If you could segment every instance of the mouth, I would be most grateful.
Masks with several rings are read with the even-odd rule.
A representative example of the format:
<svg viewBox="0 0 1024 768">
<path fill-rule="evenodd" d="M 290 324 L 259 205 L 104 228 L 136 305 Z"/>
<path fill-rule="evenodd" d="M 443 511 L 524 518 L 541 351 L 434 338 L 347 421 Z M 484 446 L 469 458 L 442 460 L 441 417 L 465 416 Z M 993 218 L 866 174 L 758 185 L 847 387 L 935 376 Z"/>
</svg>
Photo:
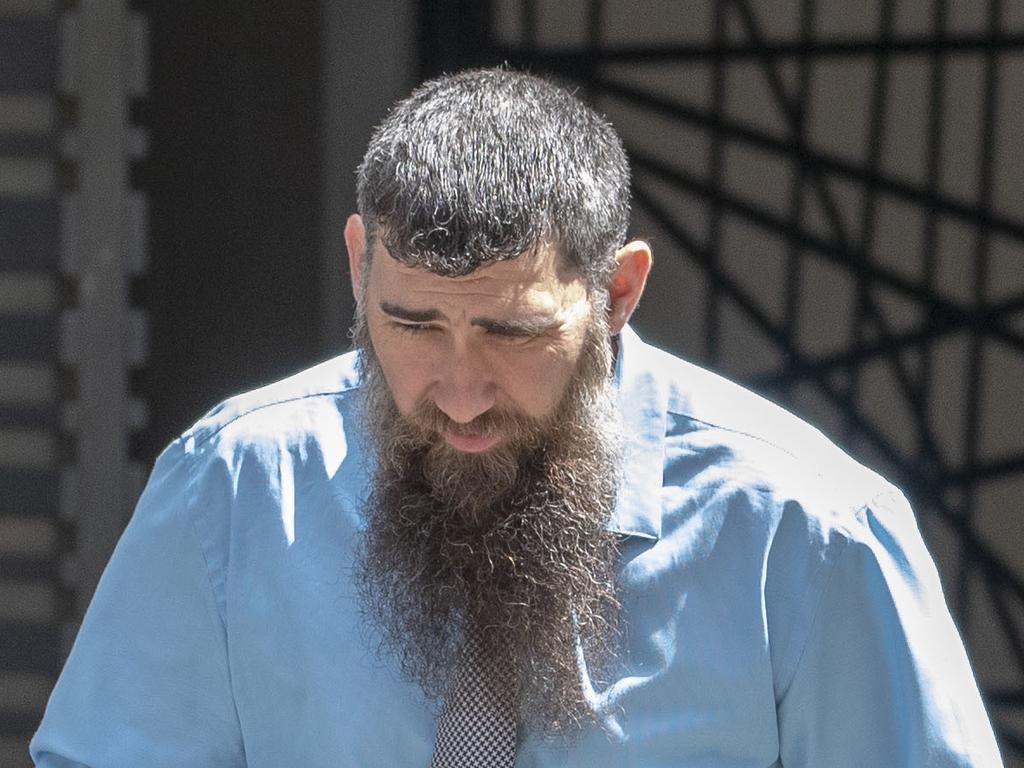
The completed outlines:
<svg viewBox="0 0 1024 768">
<path fill-rule="evenodd" d="M 459 451 L 467 453 L 480 453 L 489 450 L 499 443 L 501 439 L 500 436 L 491 434 L 465 434 L 445 433 L 444 438 L 451 447 Z"/>
</svg>

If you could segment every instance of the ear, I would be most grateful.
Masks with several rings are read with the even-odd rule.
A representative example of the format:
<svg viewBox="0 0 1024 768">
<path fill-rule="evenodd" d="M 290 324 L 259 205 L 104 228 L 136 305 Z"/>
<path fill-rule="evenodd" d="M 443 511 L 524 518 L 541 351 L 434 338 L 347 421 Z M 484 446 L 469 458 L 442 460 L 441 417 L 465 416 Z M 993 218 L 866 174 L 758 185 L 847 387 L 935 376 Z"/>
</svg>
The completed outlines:
<svg viewBox="0 0 1024 768">
<path fill-rule="evenodd" d="M 609 328 L 612 335 L 618 334 L 629 319 L 637 305 L 643 292 L 652 262 L 651 247 L 644 241 L 636 240 L 627 244 L 617 251 L 616 256 L 617 267 L 608 285 L 609 303 Z"/>
<path fill-rule="evenodd" d="M 344 232 L 345 241 L 347 250 L 352 290 L 357 303 L 362 300 L 361 292 L 362 286 L 362 271 L 365 263 L 366 241 L 364 224 L 359 214 L 351 214 L 347 220 Z"/>
</svg>

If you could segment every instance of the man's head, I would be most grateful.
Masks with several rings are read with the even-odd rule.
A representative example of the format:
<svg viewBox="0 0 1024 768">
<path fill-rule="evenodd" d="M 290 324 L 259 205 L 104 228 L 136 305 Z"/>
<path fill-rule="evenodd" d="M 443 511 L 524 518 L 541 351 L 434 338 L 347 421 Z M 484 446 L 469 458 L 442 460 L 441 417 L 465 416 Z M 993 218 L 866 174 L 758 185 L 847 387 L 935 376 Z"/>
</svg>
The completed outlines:
<svg viewBox="0 0 1024 768">
<path fill-rule="evenodd" d="M 606 315 L 610 335 L 617 334 L 637 304 L 650 266 L 650 250 L 642 241 L 624 245 L 629 207 L 629 167 L 620 140 L 611 125 L 564 88 L 523 73 L 494 69 L 469 71 L 427 82 L 394 108 L 373 135 L 358 175 L 359 215 L 350 218 L 345 233 L 359 322 L 365 322 L 389 385 L 403 414 L 427 396 L 455 422 L 465 423 L 496 406 L 511 405 L 534 417 L 550 410 L 563 391 L 578 358 L 586 330 L 599 313 Z M 459 321 L 470 332 L 449 350 L 427 343 L 430 335 Z"/>
<path fill-rule="evenodd" d="M 345 233 L 358 308 L 354 339 L 362 354 L 364 415 L 376 462 L 359 565 L 364 604 L 406 673 L 432 694 L 441 693 L 467 627 L 475 627 L 493 653 L 508 656 L 518 674 L 523 718 L 546 730 L 560 730 L 585 716 L 576 644 L 593 665 L 610 658 L 615 610 L 614 535 L 607 530 L 618 481 L 618 421 L 611 381 L 612 337 L 624 324 L 638 301 L 651 261 L 645 243 L 623 244 L 629 170 L 613 129 L 566 91 L 526 75 L 499 70 L 465 73 L 426 84 L 394 109 L 376 133 L 360 171 L 360 216 L 350 217 Z"/>
</svg>

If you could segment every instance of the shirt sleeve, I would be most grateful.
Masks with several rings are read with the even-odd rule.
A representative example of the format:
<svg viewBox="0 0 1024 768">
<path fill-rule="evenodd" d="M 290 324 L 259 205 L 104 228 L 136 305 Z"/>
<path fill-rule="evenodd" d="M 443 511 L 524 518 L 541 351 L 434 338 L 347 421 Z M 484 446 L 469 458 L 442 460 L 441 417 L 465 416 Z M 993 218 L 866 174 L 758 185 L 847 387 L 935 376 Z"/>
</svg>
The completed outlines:
<svg viewBox="0 0 1024 768">
<path fill-rule="evenodd" d="M 34 762 L 45 768 L 76 766 L 103 768 L 118 766 L 245 766 L 227 659 L 225 629 L 196 532 L 184 502 L 189 480 L 189 459 L 180 440 L 162 454 L 135 511 L 101 579 L 66 664 L 52 694 L 42 722 L 29 748 Z"/>
<path fill-rule="evenodd" d="M 794 674 L 778 703 L 781 760 L 786 768 L 818 766 L 890 766 L 894 768 L 943 768 L 947 766 L 986 768 L 1002 765 L 985 710 L 962 644 L 943 597 L 937 571 L 922 542 L 914 517 L 902 495 L 893 491 L 863 509 L 831 570 Z"/>
</svg>

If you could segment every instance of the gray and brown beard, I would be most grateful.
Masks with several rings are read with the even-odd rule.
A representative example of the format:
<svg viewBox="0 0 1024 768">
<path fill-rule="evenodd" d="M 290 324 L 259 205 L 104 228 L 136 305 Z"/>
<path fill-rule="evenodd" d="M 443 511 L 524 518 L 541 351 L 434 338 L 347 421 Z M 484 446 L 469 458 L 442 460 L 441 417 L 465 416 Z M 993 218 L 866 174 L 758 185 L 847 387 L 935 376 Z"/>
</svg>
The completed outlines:
<svg viewBox="0 0 1024 768">
<path fill-rule="evenodd" d="M 592 718 L 581 681 L 599 682 L 615 655 L 618 606 L 615 587 L 616 537 L 606 526 L 614 507 L 619 478 L 620 425 L 611 376 L 612 352 L 606 324 L 601 316 L 591 325 L 577 368 L 552 416 L 541 419 L 492 409 L 464 426 L 452 421 L 432 403 L 422 402 L 410 416 L 402 416 L 394 403 L 363 322 L 358 318 L 353 337 L 361 352 L 363 411 L 376 465 L 366 509 L 366 526 L 358 551 L 356 572 L 364 614 L 381 632 L 383 651 L 396 657 L 402 673 L 434 700 L 441 696 L 456 662 L 466 627 L 472 627 L 489 652 L 510 662 L 516 678 L 521 721 L 541 735 L 571 735 Z M 442 438 L 444 432 L 500 433 L 499 445 L 480 455 L 454 451 Z"/>
</svg>

